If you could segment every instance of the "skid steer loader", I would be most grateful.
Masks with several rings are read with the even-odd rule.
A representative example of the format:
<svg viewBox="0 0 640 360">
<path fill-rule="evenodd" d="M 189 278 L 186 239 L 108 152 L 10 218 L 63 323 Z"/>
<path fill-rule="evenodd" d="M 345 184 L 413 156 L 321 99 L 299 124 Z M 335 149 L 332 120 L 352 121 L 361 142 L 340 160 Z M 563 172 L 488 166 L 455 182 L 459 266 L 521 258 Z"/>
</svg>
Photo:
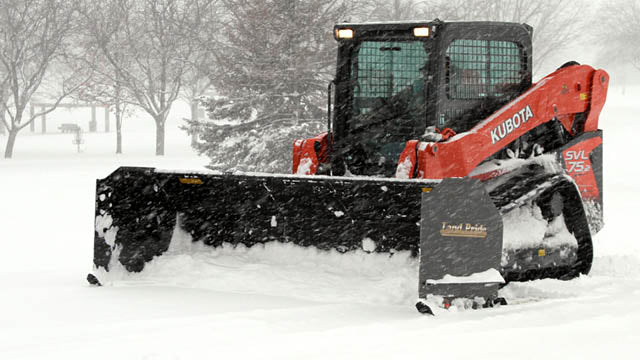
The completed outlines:
<svg viewBox="0 0 640 360">
<path fill-rule="evenodd" d="M 495 22 L 444 22 L 437 19 L 427 22 L 336 24 L 333 34 L 338 43 L 336 74 L 328 89 L 328 131 L 313 138 L 294 141 L 292 175 L 165 171 L 152 168 L 119 168 L 105 179 L 97 180 L 94 267 L 107 271 L 116 263 L 131 272 L 142 272 L 146 263 L 168 251 L 173 232 L 178 228 L 190 234 L 193 240 L 216 248 L 224 243 L 249 245 L 277 241 L 343 252 L 358 250 L 379 253 L 409 251 L 420 259 L 418 310 L 431 314 L 430 306 L 448 307 L 457 299 L 473 299 L 473 306 L 505 302 L 496 296 L 500 283 L 545 278 L 570 279 L 589 272 L 592 260 L 592 236 L 602 228 L 602 131 L 598 129 L 598 118 L 606 98 L 609 79 L 607 72 L 570 61 L 538 82 L 532 83 L 532 28 L 526 24 Z M 99 283 L 99 279 L 90 274 L 90 282 Z"/>
</svg>

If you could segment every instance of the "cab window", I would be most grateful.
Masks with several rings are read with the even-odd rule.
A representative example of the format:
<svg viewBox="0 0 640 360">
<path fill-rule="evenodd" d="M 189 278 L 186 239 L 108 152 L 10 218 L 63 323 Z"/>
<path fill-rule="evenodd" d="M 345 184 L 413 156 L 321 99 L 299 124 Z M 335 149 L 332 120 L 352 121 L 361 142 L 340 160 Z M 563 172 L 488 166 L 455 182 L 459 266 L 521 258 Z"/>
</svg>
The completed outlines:
<svg viewBox="0 0 640 360">
<path fill-rule="evenodd" d="M 450 44 L 446 52 L 446 76 L 447 94 L 450 99 L 479 99 L 487 97 L 501 97 L 510 95 L 517 91 L 526 71 L 526 60 L 521 46 L 516 43 L 508 41 L 498 41 L 457 39 Z"/>
</svg>

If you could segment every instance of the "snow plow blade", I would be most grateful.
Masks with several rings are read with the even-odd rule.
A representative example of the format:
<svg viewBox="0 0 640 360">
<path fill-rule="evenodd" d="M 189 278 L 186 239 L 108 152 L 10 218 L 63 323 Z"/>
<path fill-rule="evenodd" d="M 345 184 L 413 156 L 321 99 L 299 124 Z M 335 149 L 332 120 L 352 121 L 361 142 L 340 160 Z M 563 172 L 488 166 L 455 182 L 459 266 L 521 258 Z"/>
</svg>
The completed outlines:
<svg viewBox="0 0 640 360">
<path fill-rule="evenodd" d="M 146 263 L 167 251 L 173 233 L 177 226 L 191 235 L 192 239 L 213 247 L 220 246 L 224 243 L 251 245 L 273 241 L 289 242 L 302 246 L 313 246 L 322 250 L 336 249 L 341 252 L 362 249 L 371 252 L 389 252 L 408 250 L 417 255 L 419 247 L 420 206 L 423 189 L 430 189 L 436 184 L 428 181 L 310 176 L 292 176 L 179 173 L 162 172 L 151 168 L 130 168 L 122 167 L 103 180 L 97 180 L 94 267 L 108 269 L 116 260 L 130 272 L 142 271 Z"/>
<path fill-rule="evenodd" d="M 507 282 L 547 278 L 569 279 L 589 272 L 592 260 L 591 237 L 582 202 L 574 182 L 566 175 L 545 173 L 531 165 L 499 185 L 468 178 L 438 181 L 356 177 L 301 176 L 258 174 L 249 175 L 163 171 L 152 168 L 120 168 L 106 178 L 97 181 L 93 267 L 109 272 L 113 266 L 123 267 L 127 272 L 141 272 L 148 262 L 168 251 L 174 232 L 188 233 L 192 240 L 215 248 L 225 244 L 251 246 L 275 241 L 344 252 L 359 250 L 391 254 L 409 250 L 414 257 L 420 256 L 420 275 L 425 278 L 424 266 L 437 265 L 431 257 L 439 255 L 425 252 L 425 239 L 440 238 L 443 222 L 454 226 L 491 227 L 491 249 L 501 248 L 501 255 L 495 251 L 447 254 L 457 263 L 470 264 L 472 255 L 483 265 L 489 260 Z M 534 221 L 541 238 L 523 242 L 521 237 L 532 237 L 525 221 Z M 455 270 L 455 266 L 446 266 L 433 273 L 435 277 L 453 273 L 444 270 Z M 499 266 L 494 264 L 497 257 L 501 259 Z M 483 218 L 493 213 L 490 221 Z M 468 219 L 459 218 L 466 213 Z"/>
</svg>

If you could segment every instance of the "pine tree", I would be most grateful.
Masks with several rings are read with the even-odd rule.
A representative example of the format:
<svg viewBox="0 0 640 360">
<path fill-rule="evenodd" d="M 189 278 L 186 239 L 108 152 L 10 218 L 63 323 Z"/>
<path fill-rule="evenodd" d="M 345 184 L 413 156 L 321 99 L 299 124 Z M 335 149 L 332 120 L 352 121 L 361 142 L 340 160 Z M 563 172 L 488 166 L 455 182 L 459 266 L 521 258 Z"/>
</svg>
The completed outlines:
<svg viewBox="0 0 640 360">
<path fill-rule="evenodd" d="M 268 0 L 262 1 L 237 0 L 223 2 L 230 16 L 223 30 L 216 58 L 217 71 L 213 75 L 217 97 L 206 102 L 209 120 L 189 124 L 200 132 L 200 141 L 193 147 L 212 158 L 210 167 L 251 171 L 272 171 L 285 172 L 290 169 L 292 143 L 295 139 L 313 136 L 326 130 L 326 106 L 327 86 L 334 73 L 336 44 L 331 33 L 334 23 L 342 19 L 354 3 L 340 0 Z"/>
</svg>

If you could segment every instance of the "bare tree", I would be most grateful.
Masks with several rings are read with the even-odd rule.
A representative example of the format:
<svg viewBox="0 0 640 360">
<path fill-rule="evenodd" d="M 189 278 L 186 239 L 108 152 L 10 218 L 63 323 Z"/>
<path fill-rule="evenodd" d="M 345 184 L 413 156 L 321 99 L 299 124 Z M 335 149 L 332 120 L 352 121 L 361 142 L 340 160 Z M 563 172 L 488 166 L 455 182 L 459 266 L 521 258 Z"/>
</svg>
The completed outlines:
<svg viewBox="0 0 640 360">
<path fill-rule="evenodd" d="M 598 45 L 595 48 L 599 49 L 600 57 L 605 59 L 608 63 L 630 64 L 640 71 L 640 1 L 636 0 L 612 0 L 601 3 L 598 9 L 600 23 L 597 29 L 607 29 L 604 31 L 597 31 L 596 36 L 596 41 Z"/>
<path fill-rule="evenodd" d="M 106 106 L 109 111 L 113 112 L 115 116 L 116 134 L 116 154 L 120 154 L 123 152 L 122 141 L 122 126 L 125 115 L 131 110 L 131 103 L 134 101 L 123 88 L 122 84 L 118 83 L 117 76 L 104 76 L 104 71 L 109 70 L 109 64 L 101 66 L 97 65 L 91 81 L 86 84 L 72 96 L 76 99 L 85 102 L 99 103 Z"/>
<path fill-rule="evenodd" d="M 5 125 L 6 119 L 6 110 L 3 104 L 4 104 L 4 100 L 0 100 L 0 135 L 4 135 L 6 131 Z M 7 95 L 7 84 L 4 84 L 0 89 L 0 98 L 4 99 Z"/>
<path fill-rule="evenodd" d="M 156 155 L 164 155 L 165 124 L 171 107 L 179 95 L 194 52 L 198 43 L 195 36 L 202 24 L 206 19 L 207 9 L 215 0 L 107 0 L 98 5 L 90 7 L 85 12 L 90 33 L 105 58 L 112 66 L 118 83 L 134 100 L 135 104 L 147 112 L 154 119 L 156 127 Z"/>
<path fill-rule="evenodd" d="M 463 20 L 474 21 L 478 20 L 493 21 L 504 21 L 526 23 L 533 27 L 534 61 L 534 73 L 540 70 L 546 61 L 556 52 L 568 47 L 582 35 L 580 29 L 584 24 L 585 5 L 582 1 L 574 0 L 434 0 L 427 0 L 422 3 L 424 13 L 433 17 L 436 16 L 444 20 Z"/>
<path fill-rule="evenodd" d="M 190 117 L 187 122 L 189 124 L 195 124 L 200 120 L 199 115 L 200 104 L 213 89 L 214 82 L 217 64 L 215 59 L 220 51 L 221 25 L 221 21 L 206 21 L 202 25 L 198 32 L 194 34 L 198 42 L 198 44 L 191 59 L 191 63 L 188 70 L 185 74 L 183 85 L 182 97 L 190 106 Z M 216 3 L 205 9 L 208 13 L 206 17 L 209 19 L 221 19 L 225 17 L 224 7 Z M 192 146 L 195 146 L 199 135 L 198 129 L 187 125 L 182 128 L 187 129 L 191 136 L 191 140 Z"/>
<path fill-rule="evenodd" d="M 11 158 L 18 132 L 31 123 L 38 117 L 54 110 L 63 99 L 76 89 L 81 81 L 73 74 L 67 75 L 62 70 L 66 59 L 68 42 L 74 25 L 76 2 L 61 0 L 0 0 L 0 86 L 7 89 L 5 96 L 0 97 L 2 105 L 6 111 L 6 117 L 0 119 L 8 130 L 8 136 L 5 151 L 5 158 Z M 53 106 L 25 117 L 24 112 L 33 96 L 48 78 L 60 87 L 56 94 L 48 93 L 48 97 L 53 97 Z M 57 65 L 55 75 L 50 70 Z"/>
<path fill-rule="evenodd" d="M 383 21 L 398 21 L 417 20 L 423 17 L 419 10 L 419 1 L 413 0 L 377 0 L 372 4 L 373 8 L 369 13 L 367 19 L 368 21 L 372 20 Z"/>
<path fill-rule="evenodd" d="M 93 37 L 87 35 L 79 37 L 77 44 L 82 50 L 74 68 L 76 72 L 91 74 L 91 81 L 84 84 L 73 96 L 75 99 L 86 102 L 100 103 L 107 106 L 109 110 L 113 112 L 115 116 L 116 132 L 116 154 L 122 154 L 122 124 L 125 115 L 135 101 L 123 87 L 120 78 L 112 65 L 102 54 Z M 123 54 L 116 49 L 114 55 L 118 60 L 118 62 L 124 62 Z M 86 30 L 89 26 L 84 17 L 81 28 Z M 95 4 L 88 3 L 89 6 L 95 6 Z"/>
</svg>

